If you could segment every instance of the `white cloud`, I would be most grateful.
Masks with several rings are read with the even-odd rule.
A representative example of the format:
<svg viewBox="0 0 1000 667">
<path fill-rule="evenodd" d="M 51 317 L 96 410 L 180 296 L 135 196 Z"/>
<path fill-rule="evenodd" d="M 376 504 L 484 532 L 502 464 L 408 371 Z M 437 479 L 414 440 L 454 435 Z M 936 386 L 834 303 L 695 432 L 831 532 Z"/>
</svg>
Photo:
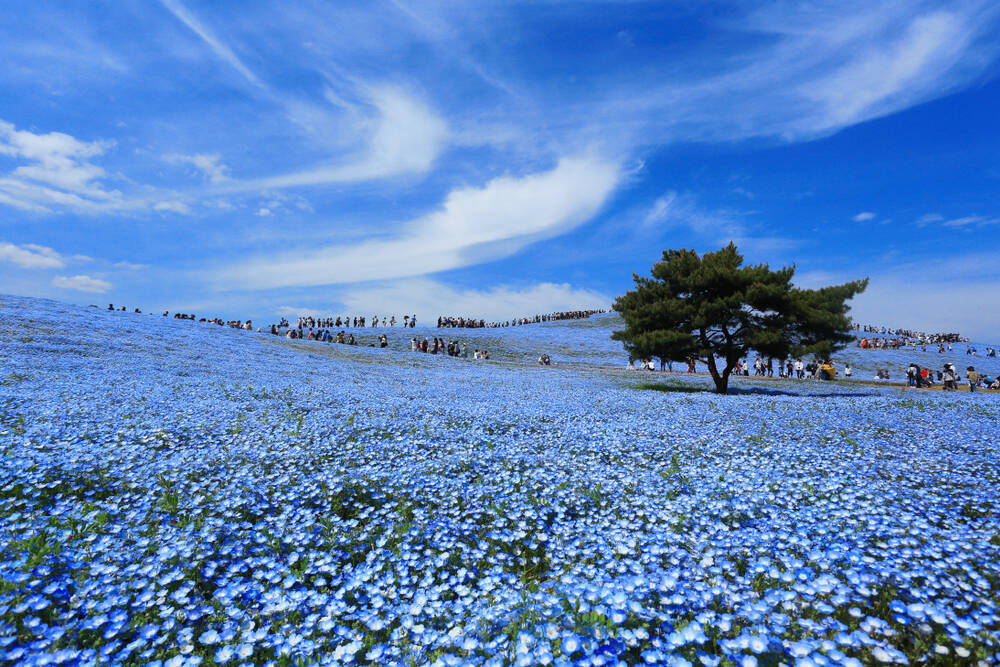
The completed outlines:
<svg viewBox="0 0 1000 667">
<path fill-rule="evenodd" d="M 989 218 L 979 215 L 971 215 L 958 218 L 947 220 L 941 223 L 942 226 L 947 227 L 959 228 L 988 226 L 1000 223 L 1000 218 Z"/>
<path fill-rule="evenodd" d="M 562 159 L 554 169 L 517 178 L 505 177 L 494 179 L 481 188 L 470 187 L 451 191 L 440 209 L 405 225 L 401 234 L 390 240 L 375 240 L 248 260 L 221 270 L 213 275 L 219 286 L 244 289 L 360 282 L 428 274 L 507 256 L 532 242 L 562 233 L 594 216 L 621 179 L 618 164 L 592 157 L 576 157 Z"/>
<path fill-rule="evenodd" d="M 375 112 L 375 116 L 345 129 L 344 118 L 330 113 L 329 109 L 284 94 L 266 85 L 224 42 L 177 0 L 162 0 L 165 7 L 205 42 L 211 50 L 258 89 L 258 93 L 272 103 L 283 107 L 288 118 L 325 143 L 331 135 L 364 136 L 367 144 L 362 151 L 334 164 L 326 164 L 287 174 L 240 182 L 231 182 L 226 191 L 234 192 L 272 188 L 286 188 L 321 184 L 355 182 L 406 174 L 426 172 L 433 164 L 449 135 L 446 123 L 424 103 L 399 89 L 389 86 L 364 86 L 354 79 L 350 82 L 360 88 Z M 225 166 L 219 163 L 220 156 L 213 154 L 197 154 L 192 156 L 176 155 L 164 156 L 169 159 L 189 162 L 203 171 L 214 184 L 226 182 Z M 324 99 L 333 106 L 346 108 L 348 120 L 356 116 L 357 108 L 328 88 L 324 92 Z"/>
<path fill-rule="evenodd" d="M 993 278 L 969 278 L 959 281 L 931 279 L 915 271 L 912 275 L 900 276 L 883 275 L 874 277 L 867 291 L 855 298 L 852 307 L 852 317 L 859 322 L 933 332 L 959 332 L 979 342 L 994 341 L 1000 326 L 1000 311 L 984 306 L 990 295 L 1000 293 L 1000 280 Z"/>
<path fill-rule="evenodd" d="M 111 144 L 106 142 L 82 142 L 67 134 L 56 132 L 41 135 L 26 131 L 17 131 L 12 124 L 0 121 L 0 153 L 29 160 L 35 164 L 18 167 L 13 174 L 32 180 L 50 184 L 65 190 L 78 191 L 89 189 L 90 182 L 104 175 L 103 169 L 87 162 L 85 159 L 103 154 Z"/>
<path fill-rule="evenodd" d="M 991 66 L 1000 47 L 992 38 L 1000 6 L 979 0 L 951 4 L 947 9 L 930 7 L 920 0 L 903 0 L 882 4 L 849 0 L 836 3 L 803 3 L 790 0 L 760 4 L 746 16 L 735 13 L 732 27 L 760 40 L 759 47 L 745 49 L 729 62 L 745 64 L 718 67 L 702 75 L 696 62 L 686 69 L 697 77 L 665 76 L 653 86 L 645 75 L 621 85 L 600 109 L 583 105 L 579 123 L 586 122 L 585 114 L 609 127 L 616 117 L 622 127 L 634 127 L 634 141 L 645 145 L 697 138 L 720 142 L 758 136 L 779 136 L 789 140 L 809 139 L 830 134 L 850 125 L 881 117 L 948 94 L 974 81 Z"/>
<path fill-rule="evenodd" d="M 919 93 L 928 80 L 940 80 L 958 61 L 968 47 L 973 32 L 958 14 L 941 10 L 916 16 L 895 38 L 872 43 L 858 51 L 857 55 L 818 81 L 811 83 L 805 94 L 820 103 L 826 124 L 831 127 L 838 127 L 855 122 L 859 119 L 883 114 L 899 105 L 899 97 L 908 98 Z"/>
<path fill-rule="evenodd" d="M 119 192 L 106 190 L 99 181 L 106 175 L 104 169 L 88 160 L 104 154 L 114 143 L 101 141 L 85 142 L 60 132 L 41 134 L 16 129 L 14 125 L 0 120 L 0 154 L 25 162 L 0 179 L 0 202 L 28 211 L 47 212 L 55 208 L 71 209 L 91 213 L 126 207 Z"/>
<path fill-rule="evenodd" d="M 374 310 L 385 313 L 416 314 L 419 321 L 432 322 L 439 316 L 474 317 L 497 321 L 518 317 L 562 311 L 607 308 L 614 299 L 593 290 L 575 288 L 568 284 L 542 283 L 523 288 L 500 286 L 483 289 L 458 290 L 444 283 L 426 278 L 418 278 L 349 290 L 339 298 L 351 312 L 368 312 Z"/>
<path fill-rule="evenodd" d="M 369 89 L 370 100 L 377 112 L 376 118 L 368 122 L 369 127 L 361 129 L 367 137 L 367 144 L 361 153 L 339 164 L 325 165 L 287 174 L 233 184 L 228 190 L 237 191 L 294 187 L 322 184 L 355 182 L 407 174 L 420 174 L 430 169 L 448 138 L 448 129 L 444 121 L 424 103 L 396 88 L 382 87 Z"/>
<path fill-rule="evenodd" d="M 172 164 L 190 164 L 199 170 L 211 183 L 221 183 L 229 180 L 227 173 L 228 167 L 221 162 L 221 155 L 217 153 L 207 154 L 198 153 L 193 155 L 175 154 L 168 154 L 163 156 L 164 160 Z"/>
<path fill-rule="evenodd" d="M 710 236 L 714 242 L 728 243 L 729 241 L 745 238 L 748 230 L 740 218 L 744 217 L 739 212 L 726 209 L 710 209 L 701 205 L 697 198 L 689 193 L 680 194 L 674 191 L 670 191 L 657 199 L 643 218 L 643 225 L 682 226 L 697 234 Z"/>
<path fill-rule="evenodd" d="M 142 270 L 150 267 L 148 266 L 150 265 L 129 262 L 127 261 L 121 261 L 113 264 L 112 266 L 116 268 L 124 269 L 129 270 Z"/>
<path fill-rule="evenodd" d="M 995 267 L 995 253 L 983 252 L 945 257 L 934 263 L 934 275 L 928 275 L 926 262 L 916 261 L 877 265 L 878 272 L 870 274 L 870 284 L 866 290 L 851 301 L 851 317 L 857 322 L 929 332 L 959 332 L 979 342 L 994 340 L 1000 327 L 1000 310 L 988 306 L 992 295 L 1000 293 L 1000 272 Z M 794 282 L 799 286 L 811 288 L 842 283 L 864 277 L 867 270 L 836 269 L 796 273 Z"/>
<path fill-rule="evenodd" d="M 875 213 L 865 211 L 853 216 L 852 220 L 856 222 L 863 222 L 872 220 L 876 217 Z"/>
<path fill-rule="evenodd" d="M 260 207 L 255 214 L 259 217 L 268 217 L 272 215 L 272 211 L 266 207 Z"/>
<path fill-rule="evenodd" d="M 48 247 L 32 244 L 27 244 L 20 246 L 0 241 L 0 261 L 8 262 L 24 268 L 34 269 L 61 268 L 65 266 L 65 259 L 56 251 Z"/>
<path fill-rule="evenodd" d="M 945 219 L 942 215 L 935 213 L 929 213 L 922 216 L 915 222 L 919 226 L 925 226 L 937 222 L 943 221 Z"/>
<path fill-rule="evenodd" d="M 671 213 L 671 205 L 676 201 L 678 196 L 676 192 L 671 191 L 656 200 L 645 216 L 643 222 L 648 225 L 667 221 Z"/>
<path fill-rule="evenodd" d="M 247 81 L 260 88 L 264 85 L 257 76 L 248 68 L 243 63 L 230 48 L 217 38 L 215 34 L 203 24 L 180 3 L 176 0 L 162 0 L 163 4 L 173 15 L 201 38 L 218 57 L 226 62 L 244 77 Z"/>
<path fill-rule="evenodd" d="M 45 213 L 50 211 L 46 207 L 31 201 L 10 195 L 4 192 L 5 185 L 8 186 L 15 183 L 9 179 L 4 179 L 0 178 L 0 204 L 2 204 L 26 211 L 37 213 Z"/>
<path fill-rule="evenodd" d="M 188 205 L 180 201 L 172 200 L 174 201 L 164 201 L 158 202 L 153 206 L 154 210 L 164 212 L 171 212 L 183 215 L 191 215 L 191 210 Z"/>
<path fill-rule="evenodd" d="M 104 280 L 99 279 L 84 275 L 79 275 L 70 277 L 59 276 L 53 279 L 51 284 L 55 287 L 63 289 L 69 289 L 92 293 L 104 293 L 111 289 L 112 284 Z"/>
<path fill-rule="evenodd" d="M 1000 224 L 1000 218 L 991 218 L 976 214 L 969 215 L 956 218 L 948 219 L 941 215 L 936 213 L 930 213 L 924 215 L 916 221 L 917 226 L 922 227 L 933 225 L 950 228 L 956 228 L 960 229 L 965 228 L 980 227 Z"/>
</svg>

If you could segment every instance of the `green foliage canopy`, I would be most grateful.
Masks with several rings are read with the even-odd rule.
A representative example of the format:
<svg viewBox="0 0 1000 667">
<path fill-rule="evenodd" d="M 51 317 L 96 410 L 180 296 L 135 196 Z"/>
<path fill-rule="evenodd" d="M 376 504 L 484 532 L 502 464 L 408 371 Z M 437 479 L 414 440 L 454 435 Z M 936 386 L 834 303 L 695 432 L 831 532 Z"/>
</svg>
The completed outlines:
<svg viewBox="0 0 1000 667">
<path fill-rule="evenodd" d="M 693 250 L 665 250 L 662 261 L 653 266 L 650 277 L 634 276 L 636 288 L 619 297 L 613 307 L 625 320 L 625 329 L 614 333 L 612 338 L 623 342 L 632 359 L 656 357 L 674 359 L 696 358 L 707 365 L 719 393 L 726 393 L 729 377 L 739 359 L 751 351 L 778 359 L 811 355 L 825 358 L 851 341 L 847 301 L 867 287 L 868 278 L 813 290 L 793 287 L 794 266 L 771 271 L 767 264 L 743 267 L 743 258 L 733 243 L 721 249 L 700 256 Z"/>
</svg>

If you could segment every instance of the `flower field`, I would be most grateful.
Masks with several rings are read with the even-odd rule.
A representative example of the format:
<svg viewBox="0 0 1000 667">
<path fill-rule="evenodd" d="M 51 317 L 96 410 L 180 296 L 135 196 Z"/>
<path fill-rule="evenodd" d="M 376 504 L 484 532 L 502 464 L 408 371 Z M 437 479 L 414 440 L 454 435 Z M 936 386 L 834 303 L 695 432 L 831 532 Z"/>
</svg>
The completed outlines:
<svg viewBox="0 0 1000 667">
<path fill-rule="evenodd" d="M 651 377 L 586 366 L 614 357 L 609 325 L 552 323 L 491 332 L 446 332 L 463 341 L 487 336 L 497 363 L 376 349 L 291 341 L 206 324 L 0 296 L 0 661 L 4 664 L 297 664 L 444 665 L 651 664 L 738 665 L 997 664 L 1000 660 L 1000 396 L 809 382 L 736 382 L 743 394 L 716 397 L 702 379 L 643 384 Z M 545 368 L 531 365 L 533 358 L 561 344 L 577 366 Z M 397 348 L 416 334 L 398 332 Z"/>
</svg>

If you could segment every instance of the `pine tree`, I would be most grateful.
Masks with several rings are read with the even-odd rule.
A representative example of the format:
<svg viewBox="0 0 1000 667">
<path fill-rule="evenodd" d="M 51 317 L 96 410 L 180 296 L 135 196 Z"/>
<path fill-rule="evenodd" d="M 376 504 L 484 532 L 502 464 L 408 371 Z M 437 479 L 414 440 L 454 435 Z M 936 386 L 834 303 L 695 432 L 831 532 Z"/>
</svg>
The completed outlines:
<svg viewBox="0 0 1000 667">
<path fill-rule="evenodd" d="M 727 393 L 729 378 L 738 361 L 751 351 L 774 358 L 811 355 L 826 358 L 852 340 L 847 301 L 867 288 L 868 279 L 812 290 L 793 287 L 794 266 L 773 271 L 765 264 L 743 267 L 743 259 L 733 243 L 721 249 L 700 256 L 693 250 L 665 250 L 662 261 L 653 266 L 650 277 L 634 276 L 636 288 L 619 297 L 613 307 L 625 320 L 625 330 L 614 332 L 613 339 L 622 341 L 631 358 L 696 359 L 706 364 L 720 394 Z"/>
</svg>

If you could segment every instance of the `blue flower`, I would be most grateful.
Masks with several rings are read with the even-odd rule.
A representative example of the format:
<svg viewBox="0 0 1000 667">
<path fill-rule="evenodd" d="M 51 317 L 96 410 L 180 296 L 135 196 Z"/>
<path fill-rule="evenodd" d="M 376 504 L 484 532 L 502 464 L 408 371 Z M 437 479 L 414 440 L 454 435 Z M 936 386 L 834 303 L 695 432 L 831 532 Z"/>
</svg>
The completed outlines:
<svg viewBox="0 0 1000 667">
<path fill-rule="evenodd" d="M 203 644 L 210 645 L 217 644 L 220 640 L 220 636 L 218 632 L 214 630 L 209 630 L 199 635 L 199 642 Z"/>
</svg>

